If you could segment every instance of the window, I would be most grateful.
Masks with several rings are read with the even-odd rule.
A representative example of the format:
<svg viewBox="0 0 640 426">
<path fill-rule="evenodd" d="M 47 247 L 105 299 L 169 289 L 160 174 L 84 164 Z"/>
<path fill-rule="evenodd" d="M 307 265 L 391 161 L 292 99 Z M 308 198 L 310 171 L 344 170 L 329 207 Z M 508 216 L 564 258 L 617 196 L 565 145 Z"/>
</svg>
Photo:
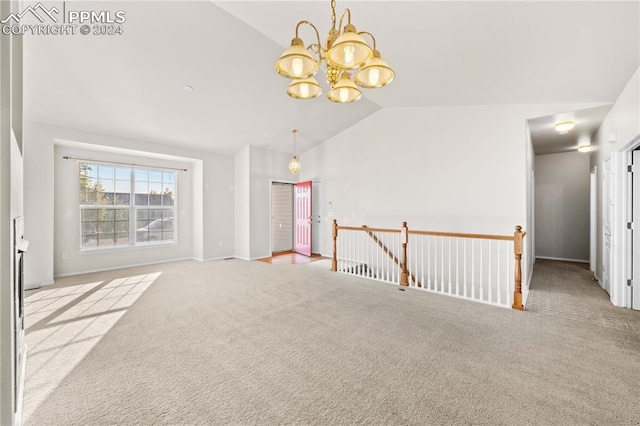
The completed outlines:
<svg viewBox="0 0 640 426">
<path fill-rule="evenodd" d="M 82 162 L 79 167 L 81 234 L 81 248 L 87 249 L 137 245 L 145 245 L 172 242 L 176 241 L 175 224 L 176 199 L 175 194 L 176 172 L 172 171 L 140 168 L 123 165 L 110 165 Z"/>
</svg>

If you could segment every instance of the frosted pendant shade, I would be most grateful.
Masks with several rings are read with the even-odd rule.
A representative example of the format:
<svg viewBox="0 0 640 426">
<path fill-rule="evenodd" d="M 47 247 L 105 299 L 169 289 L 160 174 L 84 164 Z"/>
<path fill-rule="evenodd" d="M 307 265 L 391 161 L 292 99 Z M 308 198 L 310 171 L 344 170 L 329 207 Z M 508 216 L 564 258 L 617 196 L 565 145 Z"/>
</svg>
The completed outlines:
<svg viewBox="0 0 640 426">
<path fill-rule="evenodd" d="M 330 63 L 338 66 L 343 69 L 352 70 L 360 67 L 372 58 L 373 54 L 372 50 L 360 35 L 357 34 L 353 25 L 348 24 L 345 27 L 344 33 L 337 38 L 331 48 L 327 53 L 327 57 Z"/>
<path fill-rule="evenodd" d="M 317 62 L 304 46 L 302 40 L 298 38 L 294 38 L 292 41 L 291 46 L 285 50 L 276 63 L 275 68 L 278 73 L 288 78 L 295 79 L 303 79 L 311 77 L 318 71 L 319 66 Z"/>
<path fill-rule="evenodd" d="M 321 87 L 314 77 L 304 79 L 294 79 L 290 84 L 287 90 L 287 94 L 292 97 L 296 99 L 310 99 L 318 97 L 322 92 Z"/>
<path fill-rule="evenodd" d="M 336 84 L 330 91 L 327 96 L 331 101 L 339 103 L 349 103 L 357 101 L 362 95 L 362 93 L 352 80 L 350 78 L 349 74 L 345 72 L 340 79 Z"/>
<path fill-rule="evenodd" d="M 290 172 L 294 175 L 298 173 L 301 167 L 301 163 L 299 161 L 296 156 L 293 156 L 289 163 L 288 167 Z"/>
<path fill-rule="evenodd" d="M 377 88 L 385 86 L 392 82 L 395 77 L 395 73 L 389 66 L 380 56 L 379 52 L 375 51 L 372 59 L 358 71 L 355 77 L 355 82 L 358 86 L 366 88 Z"/>
</svg>

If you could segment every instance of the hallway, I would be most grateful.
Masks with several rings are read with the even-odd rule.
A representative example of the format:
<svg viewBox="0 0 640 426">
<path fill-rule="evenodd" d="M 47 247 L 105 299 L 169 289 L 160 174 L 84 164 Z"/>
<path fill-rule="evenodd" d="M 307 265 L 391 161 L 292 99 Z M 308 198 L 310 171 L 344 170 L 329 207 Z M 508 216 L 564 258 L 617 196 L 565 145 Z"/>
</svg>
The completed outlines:
<svg viewBox="0 0 640 426">
<path fill-rule="evenodd" d="M 599 285 L 586 264 L 538 259 L 535 264 L 526 310 L 531 313 L 538 313 L 600 326 L 625 330 L 640 330 L 640 312 L 615 306 L 610 302 L 608 294 Z"/>
</svg>

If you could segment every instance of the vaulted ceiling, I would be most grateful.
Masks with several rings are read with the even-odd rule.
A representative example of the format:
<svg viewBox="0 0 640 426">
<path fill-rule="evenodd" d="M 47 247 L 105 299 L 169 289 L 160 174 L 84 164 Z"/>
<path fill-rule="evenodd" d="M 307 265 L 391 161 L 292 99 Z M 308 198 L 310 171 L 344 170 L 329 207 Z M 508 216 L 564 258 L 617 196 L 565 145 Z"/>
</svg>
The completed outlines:
<svg viewBox="0 0 640 426">
<path fill-rule="evenodd" d="M 315 146 L 384 107 L 562 103 L 613 103 L 640 63 L 640 10 L 638 1 L 552 1 L 373 1 L 337 2 L 338 12 L 349 6 L 356 28 L 375 34 L 379 50 L 397 73 L 396 81 L 384 89 L 364 90 L 364 97 L 355 104 L 337 105 L 323 97 L 305 101 L 290 99 L 285 93 L 288 81 L 275 73 L 273 64 L 292 38 L 297 21 L 310 20 L 318 26 L 323 39 L 331 26 L 330 1 L 243 1 L 213 2 L 201 1 L 78 2 L 66 1 L 66 8 L 127 11 L 122 36 L 25 36 L 25 119 L 146 140 L 232 154 L 249 144 L 279 151 L 291 151 L 291 129 L 299 128 L 299 153 Z M 316 36 L 306 27 L 300 33 L 308 44 Z"/>
</svg>

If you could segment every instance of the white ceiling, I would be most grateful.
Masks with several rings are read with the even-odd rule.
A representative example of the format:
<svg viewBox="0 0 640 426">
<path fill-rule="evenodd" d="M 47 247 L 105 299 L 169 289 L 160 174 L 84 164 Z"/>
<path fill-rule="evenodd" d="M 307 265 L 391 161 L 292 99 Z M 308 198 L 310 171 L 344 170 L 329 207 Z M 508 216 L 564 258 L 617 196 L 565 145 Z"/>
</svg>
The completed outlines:
<svg viewBox="0 0 640 426">
<path fill-rule="evenodd" d="M 374 33 L 381 54 L 397 72 L 396 80 L 386 88 L 365 91 L 364 98 L 355 104 L 337 105 L 323 97 L 307 101 L 293 100 L 284 94 L 288 81 L 274 72 L 273 64 L 294 35 L 295 23 L 304 19 L 316 23 L 324 39 L 331 23 L 329 1 L 304 1 L 210 2 L 206 1 L 120 2 L 66 2 L 66 9 L 125 10 L 127 18 L 122 36 L 25 37 L 25 119 L 230 154 L 249 144 L 285 152 L 291 151 L 291 129 L 298 128 L 298 152 L 303 152 L 360 121 L 382 107 L 417 107 L 422 106 L 563 103 L 613 103 L 640 63 L 640 2 L 577 1 L 561 2 L 409 1 L 337 2 L 339 12 L 350 6 L 356 28 Z M 309 43 L 313 34 L 307 27 L 300 34 Z M 184 84 L 195 89 L 189 93 L 182 91 Z"/>
<path fill-rule="evenodd" d="M 580 145 L 590 145 L 592 136 L 597 130 L 611 108 L 610 104 L 597 107 L 573 111 L 564 112 L 548 116 L 530 119 L 528 122 L 531 133 L 534 137 L 533 142 L 536 155 L 540 155 L 572 151 L 575 151 Z M 554 128 L 555 123 L 563 122 L 566 121 L 573 121 L 576 125 L 574 129 L 565 134 L 559 134 Z"/>
</svg>

